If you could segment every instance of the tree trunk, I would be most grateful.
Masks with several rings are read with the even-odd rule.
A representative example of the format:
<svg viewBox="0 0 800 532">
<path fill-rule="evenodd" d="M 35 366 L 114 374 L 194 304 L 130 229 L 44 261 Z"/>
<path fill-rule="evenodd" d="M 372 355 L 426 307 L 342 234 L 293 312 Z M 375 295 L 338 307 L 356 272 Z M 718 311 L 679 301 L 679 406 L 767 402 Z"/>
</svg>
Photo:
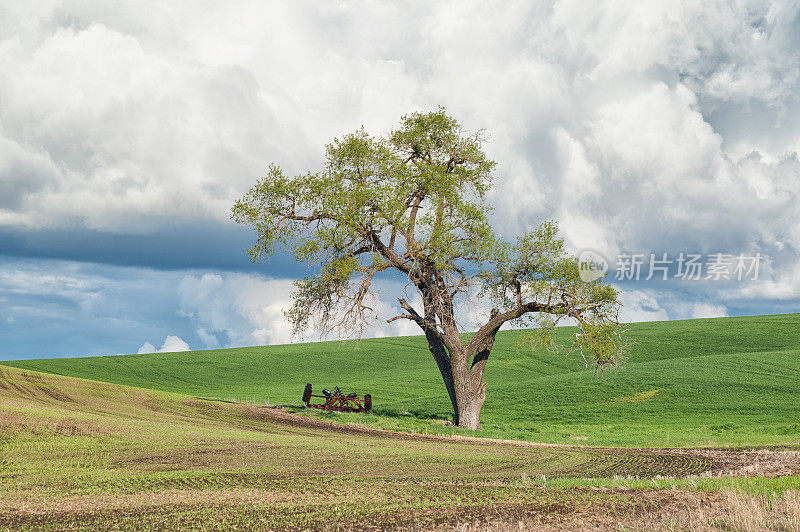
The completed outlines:
<svg viewBox="0 0 800 532">
<path fill-rule="evenodd" d="M 485 399 L 485 383 L 481 382 L 483 374 L 482 367 L 477 371 L 472 371 L 469 365 L 469 354 L 463 348 L 457 352 L 450 352 L 453 378 L 458 408 L 458 426 L 472 430 L 480 430 L 480 412 Z"/>
<path fill-rule="evenodd" d="M 485 365 L 494 342 L 499 325 L 484 335 L 478 343 L 472 363 L 470 363 L 471 353 L 467 351 L 458 332 L 457 326 L 453 316 L 453 308 L 450 300 L 445 301 L 444 312 L 439 314 L 445 336 L 440 338 L 434 331 L 437 314 L 437 307 L 434 303 L 435 299 L 427 287 L 421 287 L 425 319 L 431 326 L 423 327 L 430 350 L 438 366 L 450 398 L 454 412 L 454 422 L 457 426 L 473 430 L 480 430 L 480 412 L 485 401 L 486 384 L 482 382 Z M 491 315 L 493 319 L 499 311 L 493 308 Z"/>
<path fill-rule="evenodd" d="M 461 393 L 457 393 L 458 403 L 458 411 L 459 427 L 473 430 L 480 430 L 480 412 L 485 400 L 485 384 L 480 384 L 476 390 L 471 387 L 460 387 L 456 390 L 462 389 Z"/>
<path fill-rule="evenodd" d="M 489 332 L 477 345 L 477 351 L 469 364 L 470 354 L 463 349 L 456 355 L 450 353 L 453 361 L 452 370 L 458 405 L 458 426 L 472 430 L 480 430 L 480 413 L 486 397 L 486 383 L 482 382 L 486 363 L 489 357 L 499 327 Z M 496 316 L 496 310 L 492 310 L 492 317 Z"/>
<path fill-rule="evenodd" d="M 460 404 L 459 421 L 458 427 L 474 430 L 480 430 L 480 413 L 484 400 L 476 396 L 471 396 Z"/>
<path fill-rule="evenodd" d="M 472 371 L 468 366 L 468 358 L 465 353 L 455 353 L 448 350 L 440 339 L 431 333 L 426 333 L 429 348 L 436 361 L 452 404 L 454 415 L 454 424 L 460 427 L 475 430 L 480 429 L 480 412 L 485 399 L 485 384 L 481 383 L 483 372 L 483 364 L 479 364 L 477 368 L 473 366 Z"/>
<path fill-rule="evenodd" d="M 454 423 L 459 426 L 459 409 L 455 390 L 450 358 L 444 345 L 438 337 L 430 331 L 426 331 L 426 336 L 430 350 L 436 362 L 441 374 L 446 388 L 451 401 L 454 413 Z"/>
</svg>

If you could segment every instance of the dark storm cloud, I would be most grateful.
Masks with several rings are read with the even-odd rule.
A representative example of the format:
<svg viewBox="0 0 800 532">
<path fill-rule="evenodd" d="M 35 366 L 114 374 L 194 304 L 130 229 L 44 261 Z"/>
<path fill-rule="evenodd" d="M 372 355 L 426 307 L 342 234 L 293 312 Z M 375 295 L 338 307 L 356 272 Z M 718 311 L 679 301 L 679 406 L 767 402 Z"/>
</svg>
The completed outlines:
<svg viewBox="0 0 800 532">
<path fill-rule="evenodd" d="M 253 232 L 243 227 L 206 220 L 182 221 L 167 218 L 160 221 L 152 220 L 148 221 L 160 227 L 157 232 L 141 234 L 133 233 L 114 233 L 78 227 L 67 229 L 56 229 L 0 228 L 0 255 L 29 259 L 44 258 L 123 266 L 133 266 L 168 270 L 193 268 L 255 272 L 265 272 L 278 277 L 290 277 L 306 271 L 297 266 L 292 257 L 279 253 L 258 264 L 253 264 L 244 250 L 253 244 Z"/>
<path fill-rule="evenodd" d="M 151 1 L 103 3 L 74 0 L 0 3 L 0 203 L 0 256 L 20 258 L 14 267 L 0 264 L 0 271 L 33 283 L 46 273 L 35 261 L 49 258 L 48 268 L 71 272 L 39 286 L 42 293 L 0 287 L 0 315 L 7 312 L 7 326 L 26 320 L 26 327 L 2 331 L 9 342 L 56 344 L 59 333 L 75 345 L 73 352 L 104 352 L 117 334 L 121 351 L 185 342 L 192 346 L 285 340 L 290 337 L 279 307 L 288 301 L 289 280 L 307 273 L 281 255 L 263 266 L 252 266 L 243 254 L 252 235 L 228 222 L 230 207 L 274 161 L 290 174 L 321 169 L 324 143 L 362 125 L 376 134 L 396 126 L 400 114 L 444 106 L 469 129 L 486 127 L 492 137 L 488 154 L 498 161 L 498 180 L 490 198 L 499 232 L 510 239 L 545 219 L 557 219 L 568 243 L 576 250 L 591 248 L 612 257 L 619 253 L 713 252 L 769 254 L 771 266 L 757 283 L 722 289 L 707 285 L 626 285 L 631 318 L 659 319 L 791 309 L 800 297 L 800 39 L 800 1 L 699 2 L 555 0 L 549 3 L 505 2 L 501 9 L 482 1 L 424 2 L 313 2 L 309 1 L 176 3 Z M 131 334 L 113 326 L 105 347 L 92 346 L 92 314 L 71 306 L 93 298 L 59 295 L 65 282 L 86 295 L 95 284 L 133 290 L 136 275 L 169 295 L 133 301 L 163 307 L 128 324 Z M 122 324 L 129 309 L 99 297 Z M 25 349 L 25 353 L 61 352 L 57 349 Z M 22 313 L 8 313 L 10 297 Z M 52 314 L 35 318 L 37 305 Z"/>
</svg>

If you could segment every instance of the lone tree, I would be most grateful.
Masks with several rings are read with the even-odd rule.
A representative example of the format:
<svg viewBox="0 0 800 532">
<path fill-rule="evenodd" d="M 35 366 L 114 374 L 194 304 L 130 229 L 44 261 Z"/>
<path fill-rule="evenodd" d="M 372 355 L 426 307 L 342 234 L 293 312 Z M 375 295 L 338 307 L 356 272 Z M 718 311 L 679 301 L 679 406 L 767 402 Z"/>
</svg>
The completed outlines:
<svg viewBox="0 0 800 532">
<path fill-rule="evenodd" d="M 400 128 L 379 139 L 366 133 L 363 128 L 327 145 L 324 170 L 288 178 L 278 166 L 271 165 L 267 174 L 233 207 L 232 219 L 255 228 L 257 240 L 249 252 L 254 263 L 280 249 L 291 251 L 298 261 L 315 265 L 317 273 L 296 282 L 293 307 L 285 312 L 298 332 L 314 321 L 325 330 L 359 328 L 362 332 L 369 318 L 375 318 L 373 280 L 380 273 L 399 272 L 420 296 L 416 307 L 404 299 L 398 300 L 403 313 L 388 320 L 410 319 L 422 329 L 454 408 L 456 424 L 469 429 L 480 429 L 480 411 L 487 395 L 483 375 L 497 332 L 504 323 L 513 320 L 534 327 L 530 340 L 579 355 L 585 364 L 600 368 L 620 364 L 625 343 L 617 317 L 617 292 L 600 278 L 584 283 L 579 274 L 584 265 L 566 252 L 555 223 L 546 221 L 511 244 L 498 239 L 490 225 L 485 201 L 496 163 L 484 153 L 486 137 L 483 131 L 468 133 L 441 108 L 436 112 L 411 114 L 402 118 Z M 466 340 L 454 311 L 459 298 L 470 301 L 488 297 L 496 305 L 487 321 Z M 578 325 L 568 344 L 556 345 L 551 331 L 563 319 Z"/>
</svg>

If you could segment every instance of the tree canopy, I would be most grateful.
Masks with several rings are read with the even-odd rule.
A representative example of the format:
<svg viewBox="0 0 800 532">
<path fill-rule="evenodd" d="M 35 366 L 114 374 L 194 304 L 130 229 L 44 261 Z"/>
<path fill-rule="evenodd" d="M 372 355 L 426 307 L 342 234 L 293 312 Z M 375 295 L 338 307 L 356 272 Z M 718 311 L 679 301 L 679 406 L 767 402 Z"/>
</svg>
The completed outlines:
<svg viewBox="0 0 800 532">
<path fill-rule="evenodd" d="M 233 208 L 232 219 L 255 228 L 256 240 L 249 252 L 255 262 L 279 250 L 292 253 L 298 262 L 312 264 L 316 273 L 296 282 L 293 306 L 285 312 L 297 331 L 313 325 L 327 329 L 358 329 L 363 332 L 374 312 L 370 305 L 375 278 L 390 270 L 400 273 L 419 294 L 422 307 L 416 308 L 403 298 L 398 300 L 403 312 L 388 320 L 406 319 L 415 322 L 425 334 L 451 400 L 458 425 L 478 429 L 480 409 L 486 397 L 482 374 L 497 332 L 504 323 L 514 320 L 535 327 L 529 339 L 579 354 L 586 364 L 600 368 L 621 363 L 625 342 L 618 316 L 617 291 L 601 278 L 585 283 L 578 274 L 583 266 L 566 249 L 555 222 L 547 221 L 510 243 L 499 238 L 492 229 L 487 194 L 493 183 L 496 164 L 483 151 L 488 139 L 484 131 L 467 132 L 441 108 L 435 112 L 404 115 L 399 128 L 381 137 L 372 136 L 362 128 L 326 146 L 324 169 L 288 178 L 278 165 L 271 165 L 268 172 Z M 462 341 L 454 306 L 459 298 L 474 300 L 484 298 L 496 305 L 487 320 L 469 340 Z M 553 342 L 552 328 L 565 319 L 578 326 L 569 346 L 556 346 Z"/>
</svg>

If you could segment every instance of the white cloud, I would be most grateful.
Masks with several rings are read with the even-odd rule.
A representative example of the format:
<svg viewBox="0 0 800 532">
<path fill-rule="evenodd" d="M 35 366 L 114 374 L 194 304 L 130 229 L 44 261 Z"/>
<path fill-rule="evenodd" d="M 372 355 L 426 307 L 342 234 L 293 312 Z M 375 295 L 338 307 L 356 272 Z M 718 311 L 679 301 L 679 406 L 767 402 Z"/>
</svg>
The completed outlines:
<svg viewBox="0 0 800 532">
<path fill-rule="evenodd" d="M 139 354 L 152 353 L 157 352 L 157 350 L 151 343 L 146 341 L 139 349 L 137 352 Z"/>
<path fill-rule="evenodd" d="M 190 347 L 184 340 L 177 336 L 169 335 L 165 339 L 160 349 L 156 349 L 151 343 L 146 341 L 138 350 L 138 354 L 151 353 L 160 352 L 158 353 L 169 352 L 174 352 L 189 351 Z"/>
<path fill-rule="evenodd" d="M 698 302 L 693 305 L 692 310 L 692 318 L 701 318 L 724 317 L 728 317 L 728 312 L 725 306 L 721 305 L 714 305 L 714 304 Z"/>
<path fill-rule="evenodd" d="M 330 337 L 319 330 L 311 329 L 300 335 L 293 334 L 292 326 L 282 312 L 291 308 L 292 281 L 272 279 L 256 275 L 228 273 L 222 274 L 185 275 L 178 288 L 182 314 L 191 320 L 201 338 L 209 348 L 221 345 L 225 347 L 290 343 L 296 341 L 312 341 Z M 365 302 L 375 311 L 363 332 L 363 337 L 377 337 L 421 334 L 420 328 L 408 320 L 398 320 L 387 324 L 386 319 L 402 313 L 395 299 L 402 293 L 402 286 L 396 282 L 378 281 L 374 283 L 375 294 Z M 333 331 L 333 337 L 357 337 L 361 332 L 357 330 Z M 405 296 L 414 306 L 420 307 L 418 295 Z"/>
<path fill-rule="evenodd" d="M 800 263 L 795 262 L 784 265 L 776 272 L 775 265 L 768 263 L 762 266 L 758 279 L 746 281 L 736 285 L 728 287 L 720 294 L 727 299 L 747 299 L 754 300 L 763 299 L 777 301 L 795 300 L 800 298 Z"/>
<path fill-rule="evenodd" d="M 215 348 L 219 346 L 219 341 L 216 335 L 210 333 L 201 327 L 195 329 L 196 333 L 206 347 L 211 349 Z"/>
<path fill-rule="evenodd" d="M 623 290 L 620 295 L 620 300 L 623 304 L 621 315 L 621 320 L 625 322 L 658 321 L 681 319 L 687 319 L 721 317 L 729 317 L 729 310 L 725 305 L 712 299 L 720 297 L 716 292 L 710 291 L 706 293 L 695 293 L 671 289 L 657 289 L 651 287 L 645 290 Z"/>
<path fill-rule="evenodd" d="M 624 322 L 663 321 L 669 319 L 668 311 L 661 307 L 656 299 L 650 295 L 640 290 L 633 290 L 629 291 L 622 291 L 619 298 L 623 306 L 620 313 L 620 320 Z"/>
<path fill-rule="evenodd" d="M 13 259 L 0 261 L 0 315 L 13 317 L 13 321 L 0 320 L 0 334 L 4 339 L 0 352 L 0 359 L 10 360 L 27 356 L 61 356 L 96 355 L 123 352 L 135 352 L 145 338 L 162 338 L 171 333 L 184 338 L 193 331 L 177 315 L 178 306 L 175 288 L 184 273 L 98 265 L 63 261 Z"/>
<path fill-rule="evenodd" d="M 51 227 L 75 218 L 92 227 L 119 231 L 144 230 L 151 215 L 227 219 L 232 202 L 262 173 L 271 159 L 296 172 L 319 160 L 323 143 L 357 125 L 366 117 L 386 128 L 413 105 L 408 96 L 416 81 L 401 82 L 405 74 L 404 61 L 374 57 L 372 47 L 346 41 L 334 47 L 327 44 L 341 35 L 319 29 L 338 24 L 354 25 L 347 12 L 314 9 L 311 17 L 291 3 L 266 9 L 254 1 L 232 10 L 213 5 L 190 11 L 157 3 L 147 6 L 118 6 L 117 10 L 78 4 L 41 6 L 31 13 L 9 13 L 5 32 L 0 34 L 0 69 L 15 73 L 0 88 L 1 147 L 25 141 L 34 155 L 41 153 L 57 173 L 32 159 L 24 172 L 37 176 L 15 194 L 25 203 L 15 208 L 9 222 Z M 48 188 L 33 185 L 50 178 Z M 360 31 L 349 35 L 358 40 Z"/>
<path fill-rule="evenodd" d="M 159 352 L 171 352 L 186 351 L 190 350 L 189 345 L 183 340 L 179 337 L 170 335 L 171 336 L 167 336 Z"/>
<path fill-rule="evenodd" d="M 291 281 L 267 279 L 252 275 L 240 274 L 203 274 L 202 276 L 188 275 L 184 276 L 178 288 L 182 313 L 194 322 L 198 330 L 203 330 L 207 336 L 203 339 L 207 347 L 214 347 L 220 332 L 228 338 L 227 344 L 231 346 L 263 345 L 277 343 L 287 343 L 292 340 L 291 327 L 281 312 L 290 306 Z"/>
<path fill-rule="evenodd" d="M 547 6 L 514 1 L 498 11 L 478 1 L 416 6 L 429 12 L 422 24 L 412 7 L 356 3 L 310 7 L 306 2 L 211 4 L 196 10 L 154 1 L 113 7 L 76 3 L 37 3 L 37 10 L 8 9 L 0 33 L 0 69 L 13 73 L 0 88 L 0 155 L 0 172 L 16 176 L 1 183 L 0 223 L 51 227 L 71 221 L 113 231 L 146 231 L 162 217 L 227 219 L 231 205 L 274 160 L 291 172 L 317 169 L 324 142 L 363 123 L 375 133 L 393 127 L 401 113 L 443 104 L 469 128 L 485 126 L 492 135 L 491 154 L 500 162 L 498 187 L 493 196 L 499 229 L 510 236 L 546 218 L 559 218 L 570 243 L 579 248 L 592 247 L 613 256 L 621 247 L 633 251 L 670 251 L 678 242 L 699 249 L 721 242 L 735 252 L 751 251 L 772 234 L 788 234 L 798 247 L 800 204 L 792 200 L 800 190 L 796 156 L 800 140 L 799 72 L 800 43 L 793 25 L 799 6 L 762 1 L 701 5 L 658 1 L 589 3 L 577 0 L 558 0 Z M 784 217 L 769 216 L 780 208 Z"/>
<path fill-rule="evenodd" d="M 489 154 L 499 162 L 497 185 L 490 198 L 497 228 L 509 238 L 549 217 L 558 219 L 570 246 L 614 257 L 620 251 L 639 253 L 715 252 L 768 254 L 772 261 L 759 281 L 742 286 L 684 285 L 676 296 L 645 287 L 625 295 L 629 319 L 661 319 L 734 311 L 736 301 L 793 301 L 800 298 L 800 161 L 800 49 L 798 3 L 761 0 L 719 2 L 555 0 L 549 3 L 506 2 L 501 10 L 479 0 L 400 4 L 355 2 L 317 4 L 306 1 L 207 3 L 193 10 L 174 2 L 100 3 L 46 0 L 5 4 L 0 22 L 0 130 L 0 228 L 67 228 L 78 226 L 114 232 L 149 232 L 177 218 L 227 221 L 232 203 L 275 161 L 291 173 L 319 169 L 324 143 L 363 124 L 375 134 L 395 126 L 401 113 L 444 106 L 468 128 L 486 127 L 491 135 Z M 159 279 L 161 293 L 150 292 L 160 317 L 135 338 L 162 338 L 170 331 L 207 347 L 286 342 L 293 338 L 281 311 L 289 305 L 290 282 L 255 275 L 180 273 L 180 306 L 193 325 L 189 330 L 154 326 L 177 304 L 164 296 L 167 276 Z M 130 283 L 61 264 L 58 270 L 3 268 L 0 285 L 15 300 L 18 325 L 35 314 L 56 313 L 71 305 L 84 319 L 129 324 L 130 306 L 115 296 L 133 293 Z M 392 313 L 397 286 L 388 282 L 377 305 L 380 315 Z M 375 335 L 416 332 L 409 323 L 372 328 Z"/>
</svg>

